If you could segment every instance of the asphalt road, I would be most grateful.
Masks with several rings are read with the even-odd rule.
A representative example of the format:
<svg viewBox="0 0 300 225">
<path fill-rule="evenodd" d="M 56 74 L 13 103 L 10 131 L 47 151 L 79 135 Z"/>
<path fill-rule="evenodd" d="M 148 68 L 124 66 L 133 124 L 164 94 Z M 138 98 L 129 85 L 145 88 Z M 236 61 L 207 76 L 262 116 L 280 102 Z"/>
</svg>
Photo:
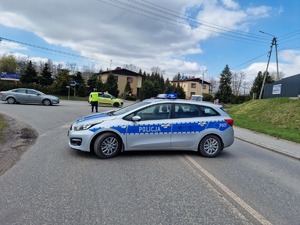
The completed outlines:
<svg viewBox="0 0 300 225">
<path fill-rule="evenodd" d="M 40 134 L 35 144 L 26 152 L 18 163 L 0 177 L 0 224 L 38 224 L 127 224 L 131 225 L 154 224 L 300 224 L 300 166 L 299 161 L 238 140 L 230 147 L 224 150 L 219 157 L 212 159 L 202 158 L 195 153 L 177 152 L 143 152 L 123 153 L 118 157 L 107 160 L 102 160 L 91 154 L 78 152 L 70 149 L 67 144 L 67 131 L 73 120 L 90 113 L 90 106 L 85 102 L 62 101 L 60 105 L 48 107 L 36 105 L 11 105 L 0 102 L 0 112 L 14 117 L 32 126 Z M 101 107 L 101 111 L 112 109 Z"/>
</svg>

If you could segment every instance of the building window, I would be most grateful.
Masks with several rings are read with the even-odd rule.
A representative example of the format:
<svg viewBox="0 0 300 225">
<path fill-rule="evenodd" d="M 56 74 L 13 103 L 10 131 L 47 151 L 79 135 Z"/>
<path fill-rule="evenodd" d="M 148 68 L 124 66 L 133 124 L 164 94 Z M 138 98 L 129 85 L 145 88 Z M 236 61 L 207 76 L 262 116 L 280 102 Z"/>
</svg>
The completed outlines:
<svg viewBox="0 0 300 225">
<path fill-rule="evenodd" d="M 202 89 L 206 89 L 206 85 L 202 85 Z"/>
<path fill-rule="evenodd" d="M 118 76 L 114 76 L 115 81 L 118 82 Z"/>
<path fill-rule="evenodd" d="M 191 88 L 196 88 L 196 83 L 191 83 Z"/>
</svg>

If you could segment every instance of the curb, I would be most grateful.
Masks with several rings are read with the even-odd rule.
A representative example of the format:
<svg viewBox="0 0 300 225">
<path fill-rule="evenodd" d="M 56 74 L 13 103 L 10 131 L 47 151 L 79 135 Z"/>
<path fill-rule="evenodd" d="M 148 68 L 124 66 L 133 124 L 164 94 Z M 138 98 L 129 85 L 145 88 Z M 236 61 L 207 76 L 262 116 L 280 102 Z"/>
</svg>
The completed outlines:
<svg viewBox="0 0 300 225">
<path fill-rule="evenodd" d="M 260 147 L 264 148 L 270 151 L 290 157 L 297 160 L 300 160 L 300 156 L 295 155 L 284 151 L 279 150 L 275 148 L 269 147 L 262 144 L 256 143 L 255 143 L 252 141 L 250 141 L 246 139 L 238 137 L 235 137 L 235 138 L 240 140 L 254 145 Z"/>
</svg>

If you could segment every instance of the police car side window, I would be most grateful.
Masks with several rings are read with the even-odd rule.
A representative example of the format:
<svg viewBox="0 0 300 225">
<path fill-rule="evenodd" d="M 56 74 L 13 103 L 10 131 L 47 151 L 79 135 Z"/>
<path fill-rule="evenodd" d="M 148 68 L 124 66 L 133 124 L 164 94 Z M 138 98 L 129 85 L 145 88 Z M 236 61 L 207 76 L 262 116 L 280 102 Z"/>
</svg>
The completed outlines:
<svg viewBox="0 0 300 225">
<path fill-rule="evenodd" d="M 158 105 L 150 106 L 141 110 L 137 111 L 135 114 L 141 117 L 141 121 L 150 120 L 157 120 L 168 119 L 170 114 L 170 110 L 171 108 L 170 104 L 160 104 Z"/>
<path fill-rule="evenodd" d="M 206 106 L 200 106 L 200 110 L 202 111 L 204 117 L 205 116 L 219 116 L 220 114 L 218 112 L 211 108 Z"/>
<path fill-rule="evenodd" d="M 175 118 L 187 118 L 198 117 L 202 115 L 201 111 L 200 110 L 197 106 L 198 105 L 186 104 L 176 104 L 175 107 L 175 114 L 174 112 Z"/>
</svg>

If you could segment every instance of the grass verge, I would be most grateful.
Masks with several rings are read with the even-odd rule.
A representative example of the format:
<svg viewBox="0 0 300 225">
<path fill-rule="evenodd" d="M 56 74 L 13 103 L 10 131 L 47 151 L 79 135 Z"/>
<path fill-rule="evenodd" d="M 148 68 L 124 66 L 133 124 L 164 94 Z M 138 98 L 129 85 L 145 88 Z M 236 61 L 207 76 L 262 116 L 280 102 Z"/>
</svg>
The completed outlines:
<svg viewBox="0 0 300 225">
<path fill-rule="evenodd" d="M 248 129 L 280 138 L 300 143 L 300 99 L 276 98 L 273 99 L 254 100 L 238 105 L 230 107 L 227 111 L 229 115 L 233 118 L 236 126 Z"/>
</svg>

